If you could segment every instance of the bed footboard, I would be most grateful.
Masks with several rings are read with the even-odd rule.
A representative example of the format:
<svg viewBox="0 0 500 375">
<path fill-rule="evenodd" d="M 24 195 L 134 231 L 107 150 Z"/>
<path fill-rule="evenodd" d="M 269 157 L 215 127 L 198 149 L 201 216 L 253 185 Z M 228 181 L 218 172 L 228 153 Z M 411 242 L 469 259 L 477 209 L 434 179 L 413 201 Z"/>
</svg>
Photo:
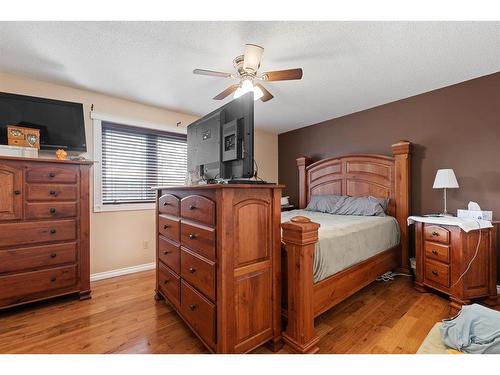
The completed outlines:
<svg viewBox="0 0 500 375">
<path fill-rule="evenodd" d="M 282 240 L 285 245 L 287 263 L 286 267 L 287 281 L 287 327 L 283 335 L 284 342 L 292 352 L 303 353 L 314 353 L 319 350 L 318 345 L 319 337 L 315 334 L 314 323 L 313 259 L 315 248 L 315 244 L 318 240 L 318 229 L 320 225 L 303 216 L 295 216 L 288 222 L 282 224 Z"/>
</svg>

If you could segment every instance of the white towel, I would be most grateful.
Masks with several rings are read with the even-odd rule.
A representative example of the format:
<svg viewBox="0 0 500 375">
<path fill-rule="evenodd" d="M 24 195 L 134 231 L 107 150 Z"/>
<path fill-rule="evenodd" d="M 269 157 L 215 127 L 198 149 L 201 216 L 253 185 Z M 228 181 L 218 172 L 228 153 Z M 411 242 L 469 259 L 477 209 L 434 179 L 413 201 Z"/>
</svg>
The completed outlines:
<svg viewBox="0 0 500 375">
<path fill-rule="evenodd" d="M 490 221 L 482 220 L 478 219 L 464 218 L 452 217 L 450 216 L 440 217 L 409 216 L 407 220 L 409 226 L 415 222 L 429 223 L 433 224 L 459 226 L 463 231 L 468 232 L 474 230 L 493 227 Z"/>
</svg>

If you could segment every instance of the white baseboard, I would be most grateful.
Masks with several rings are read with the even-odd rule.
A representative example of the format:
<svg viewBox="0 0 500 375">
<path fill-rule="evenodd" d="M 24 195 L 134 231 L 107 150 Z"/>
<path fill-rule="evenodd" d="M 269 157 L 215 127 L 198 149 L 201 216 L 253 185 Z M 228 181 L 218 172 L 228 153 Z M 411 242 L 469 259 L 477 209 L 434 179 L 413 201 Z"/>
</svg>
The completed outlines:
<svg viewBox="0 0 500 375">
<path fill-rule="evenodd" d="M 96 281 L 110 278 L 129 274 L 149 270 L 155 269 L 157 263 L 151 263 L 144 264 L 118 269 L 97 273 L 90 275 L 90 281 Z"/>
</svg>

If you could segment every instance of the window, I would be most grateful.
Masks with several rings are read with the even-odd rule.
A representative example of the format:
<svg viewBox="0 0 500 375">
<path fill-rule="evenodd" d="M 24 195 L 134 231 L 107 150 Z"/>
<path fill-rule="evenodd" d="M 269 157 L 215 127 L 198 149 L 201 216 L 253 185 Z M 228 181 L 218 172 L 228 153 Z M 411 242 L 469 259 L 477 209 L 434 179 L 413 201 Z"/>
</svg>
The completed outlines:
<svg viewBox="0 0 500 375">
<path fill-rule="evenodd" d="M 141 209 L 154 208 L 155 193 L 150 187 L 161 185 L 175 186 L 184 185 L 187 168 L 187 144 L 185 135 L 148 128 L 118 124 L 114 122 L 103 120 L 94 120 L 94 132 L 99 132 L 99 135 L 94 133 L 95 137 L 96 154 L 99 167 L 96 173 L 94 188 L 95 192 L 94 206 L 96 211 L 103 211 L 129 209 Z"/>
</svg>

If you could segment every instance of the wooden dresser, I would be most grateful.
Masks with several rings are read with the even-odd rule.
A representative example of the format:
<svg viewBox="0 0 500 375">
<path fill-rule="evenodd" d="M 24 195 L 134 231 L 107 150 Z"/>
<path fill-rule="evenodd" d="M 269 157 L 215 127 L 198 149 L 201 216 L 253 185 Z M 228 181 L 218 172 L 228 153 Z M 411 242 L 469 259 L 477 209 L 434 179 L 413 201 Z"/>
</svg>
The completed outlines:
<svg viewBox="0 0 500 375">
<path fill-rule="evenodd" d="M 57 296 L 78 292 L 81 299 L 90 298 L 89 243 L 89 175 L 90 162 L 59 161 L 50 159 L 34 159 L 7 157 L 0 157 L 0 309 Z"/>
<path fill-rule="evenodd" d="M 495 228 L 482 229 L 479 247 L 476 258 L 471 262 L 476 252 L 480 231 L 475 229 L 467 233 L 457 226 L 440 225 L 419 222 L 415 224 L 416 248 L 416 276 L 415 283 L 417 290 L 426 291 L 430 288 L 442 292 L 450 297 L 450 314 L 453 315 L 461 309 L 462 305 L 471 303 L 471 300 L 478 299 L 485 303 L 493 306 L 497 304 L 496 277 L 496 232 Z"/>
<path fill-rule="evenodd" d="M 166 298 L 183 319 L 210 351 L 218 353 L 245 353 L 269 341 L 273 350 L 279 350 L 281 343 L 280 269 L 280 211 L 281 185 L 203 185 L 187 187 L 157 189 L 157 264 L 156 299 Z"/>
</svg>

